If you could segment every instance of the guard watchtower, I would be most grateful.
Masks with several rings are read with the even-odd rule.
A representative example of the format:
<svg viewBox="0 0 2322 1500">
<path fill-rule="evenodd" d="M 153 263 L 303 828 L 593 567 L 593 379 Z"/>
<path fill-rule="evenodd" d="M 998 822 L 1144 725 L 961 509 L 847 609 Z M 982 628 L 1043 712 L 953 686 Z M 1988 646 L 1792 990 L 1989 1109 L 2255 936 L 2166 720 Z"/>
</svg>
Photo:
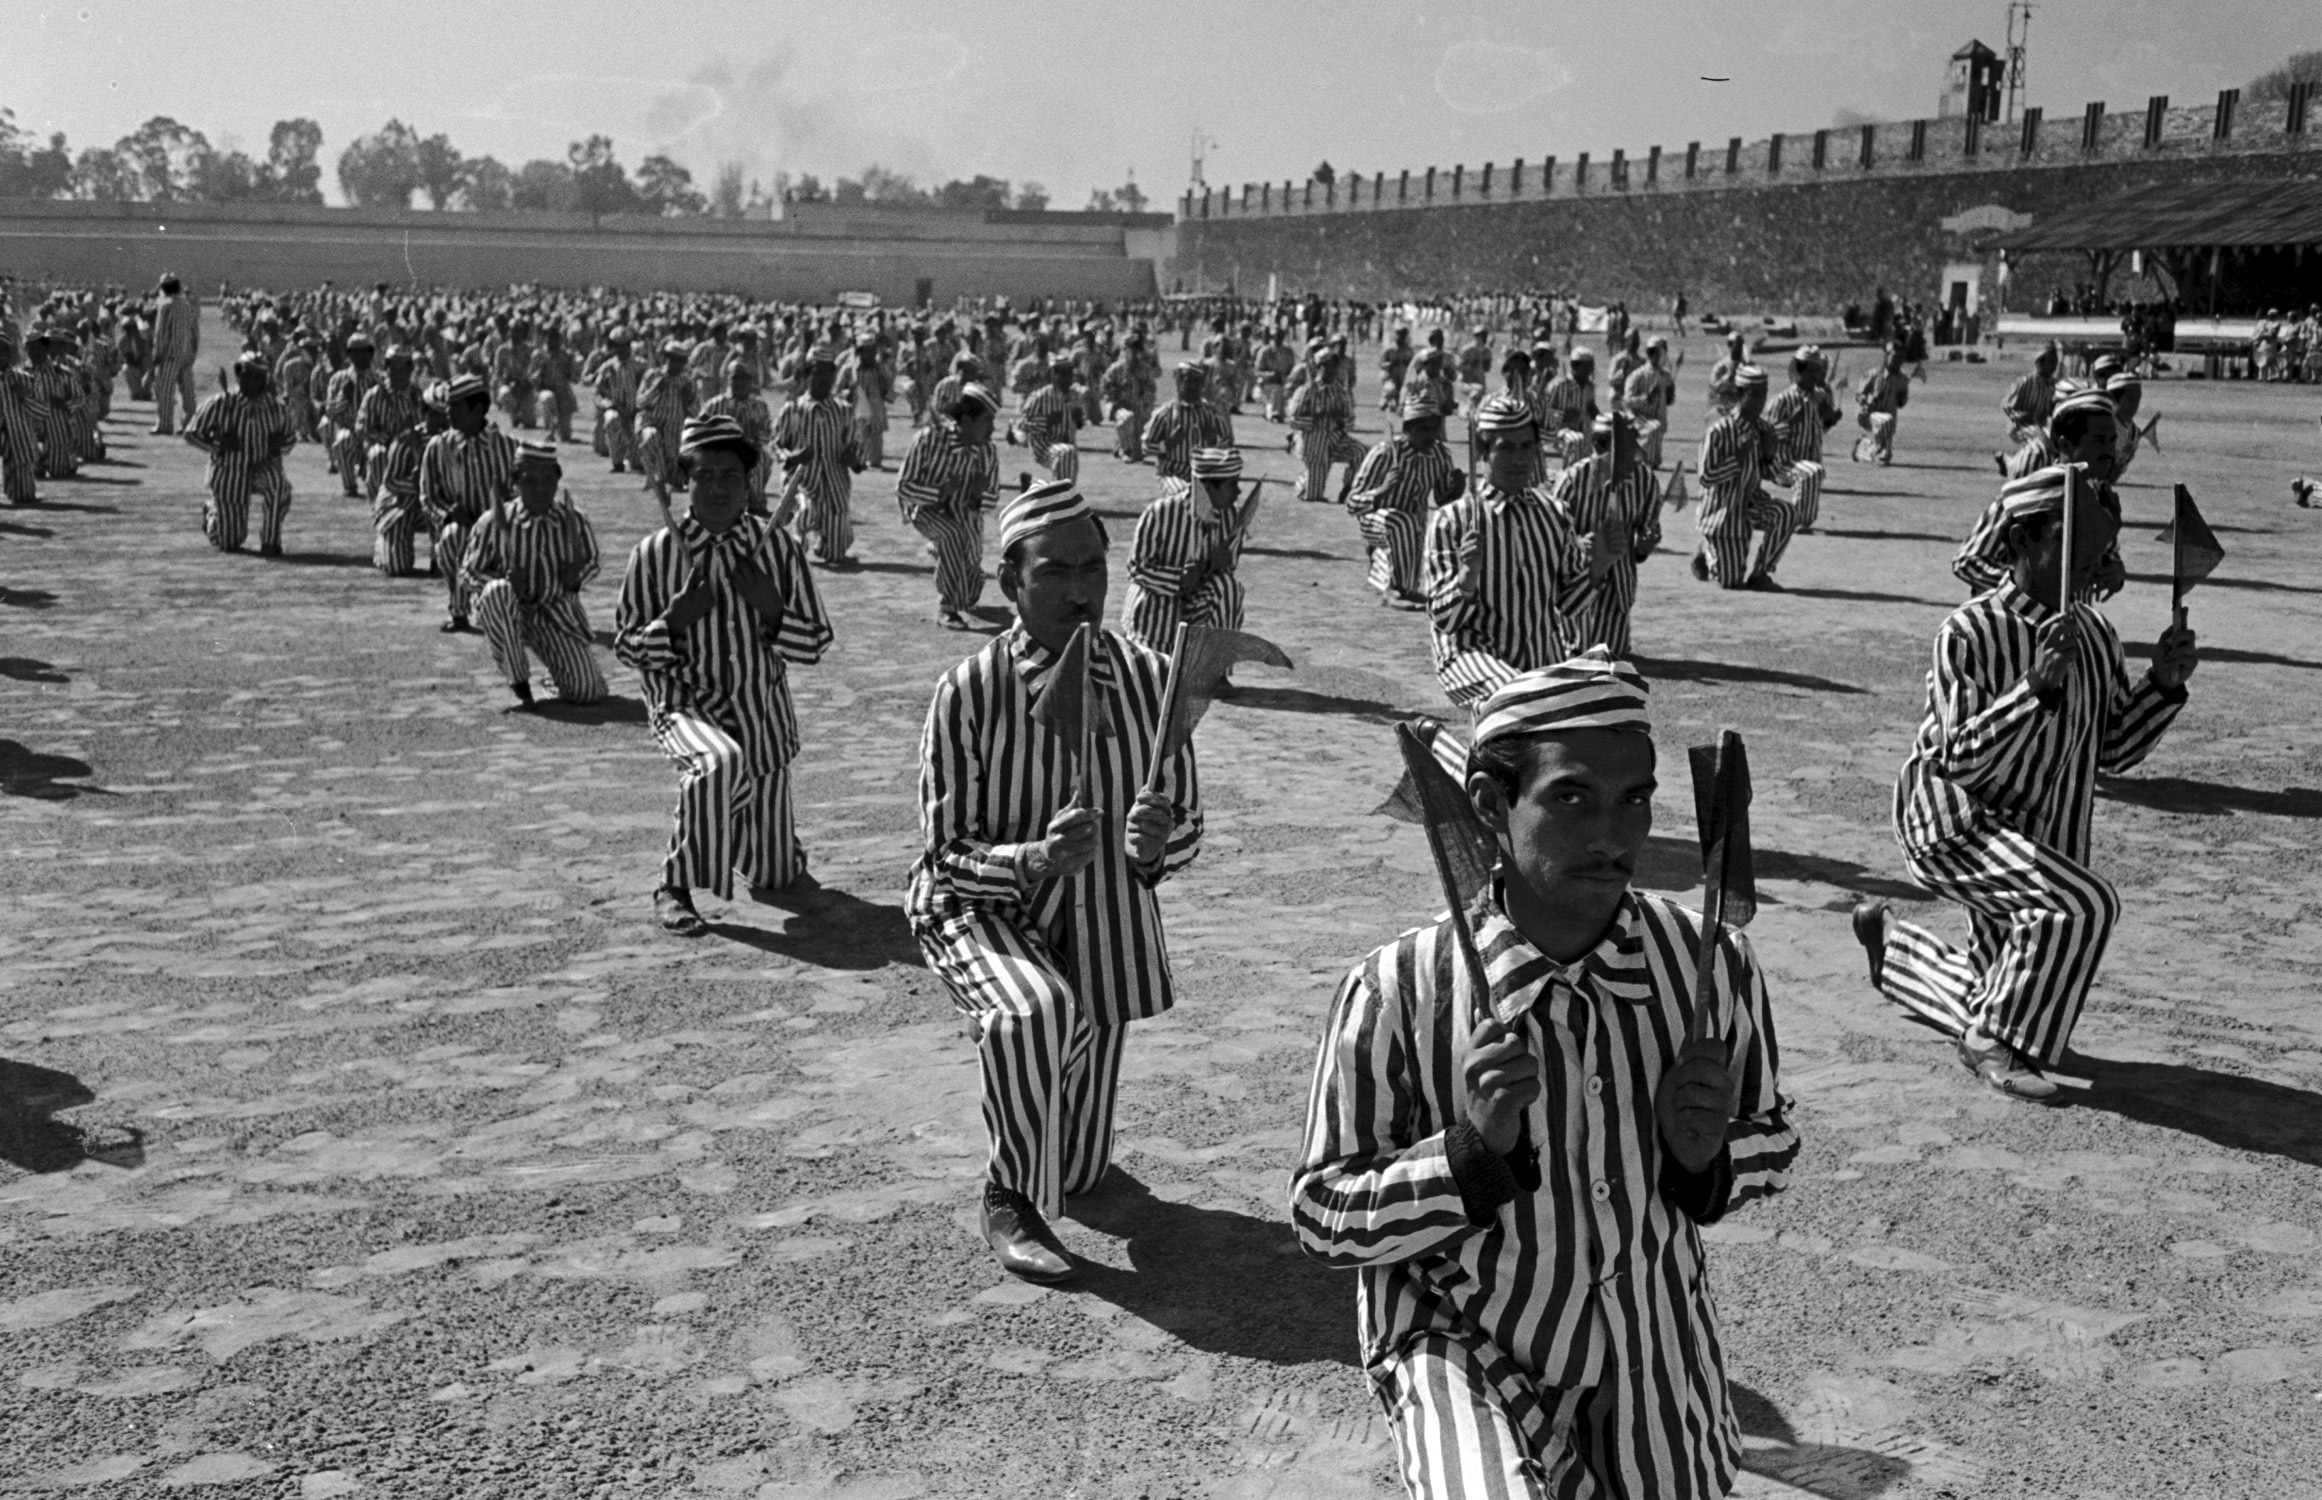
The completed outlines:
<svg viewBox="0 0 2322 1500">
<path fill-rule="evenodd" d="M 1950 57 L 1944 90 L 1938 104 L 1938 117 L 1976 116 L 1990 123 L 2000 120 L 2007 68 L 2003 58 L 1979 40 L 1972 40 Z"/>
</svg>

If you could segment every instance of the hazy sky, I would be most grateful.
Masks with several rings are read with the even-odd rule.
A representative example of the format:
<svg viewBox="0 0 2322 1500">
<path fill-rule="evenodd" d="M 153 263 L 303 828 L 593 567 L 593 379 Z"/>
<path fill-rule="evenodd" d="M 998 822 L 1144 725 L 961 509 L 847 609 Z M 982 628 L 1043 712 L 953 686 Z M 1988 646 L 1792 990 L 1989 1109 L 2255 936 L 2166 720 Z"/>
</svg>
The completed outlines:
<svg viewBox="0 0 2322 1500">
<path fill-rule="evenodd" d="M 796 0 L 363 0 L 70 0 L 60 5 L 0 0 L 0 101 L 29 129 L 66 131 L 75 146 L 112 141 L 157 112 L 261 152 L 274 119 L 307 114 L 323 124 L 326 190 L 338 148 L 391 115 L 514 165 L 593 131 L 611 134 L 625 163 L 663 147 L 705 179 L 724 160 L 831 177 L 877 161 L 927 180 L 978 173 L 1045 183 L 1061 208 L 1128 175 L 1163 200 L 1184 188 L 1196 128 L 1212 136 L 1210 182 L 1301 177 L 1321 158 L 1355 172 L 1628 149 L 1825 126 L 1841 108 L 1894 119 L 1933 113 L 1946 56 L 1971 37 L 2003 43 L 2005 0 L 1759 0 L 1746 4 L 1635 0 L 1623 5 L 1491 0 L 1197 0 L 1131 5 L 1087 0 L 801 3 Z M 2028 67 L 2031 101 L 2073 115 L 2091 98 L 2133 108 L 2154 92 L 2202 103 L 2300 49 L 2322 47 L 2322 7 L 2313 0 L 2039 0 Z"/>
</svg>

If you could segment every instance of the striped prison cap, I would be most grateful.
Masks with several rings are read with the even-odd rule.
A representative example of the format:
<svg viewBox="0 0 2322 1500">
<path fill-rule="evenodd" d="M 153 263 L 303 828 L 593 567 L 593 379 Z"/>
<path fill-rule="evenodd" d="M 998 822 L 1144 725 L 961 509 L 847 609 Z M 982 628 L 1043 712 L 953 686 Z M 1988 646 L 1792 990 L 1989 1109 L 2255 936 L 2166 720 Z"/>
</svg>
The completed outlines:
<svg viewBox="0 0 2322 1500">
<path fill-rule="evenodd" d="M 1093 514 L 1091 507 L 1071 480 L 1053 480 L 1030 487 L 1006 503 L 1002 511 L 999 544 L 1003 555 L 1020 542 L 1047 530 Z"/>
<path fill-rule="evenodd" d="M 1477 407 L 1474 420 L 1475 429 L 1479 434 L 1516 431 L 1536 424 L 1536 418 L 1529 405 L 1509 392 L 1503 391 L 1485 398 Z"/>
<path fill-rule="evenodd" d="M 1244 470 L 1239 449 L 1227 448 L 1205 448 L 1194 451 L 1190 456 L 1191 475 L 1199 479 L 1238 479 Z"/>
<path fill-rule="evenodd" d="M 1493 691 L 1481 707 L 1474 743 L 1479 748 L 1496 740 L 1586 729 L 1652 731 L 1647 702 L 1648 684 L 1634 665 L 1612 657 L 1607 647 L 1599 645 L 1585 653 L 1554 665 L 1520 674 Z"/>
<path fill-rule="evenodd" d="M 755 466 L 759 456 L 758 446 L 733 416 L 720 414 L 687 419 L 682 426 L 678 453 L 683 457 L 691 457 L 716 449 L 728 449 L 740 456 L 745 467 Z"/>
</svg>

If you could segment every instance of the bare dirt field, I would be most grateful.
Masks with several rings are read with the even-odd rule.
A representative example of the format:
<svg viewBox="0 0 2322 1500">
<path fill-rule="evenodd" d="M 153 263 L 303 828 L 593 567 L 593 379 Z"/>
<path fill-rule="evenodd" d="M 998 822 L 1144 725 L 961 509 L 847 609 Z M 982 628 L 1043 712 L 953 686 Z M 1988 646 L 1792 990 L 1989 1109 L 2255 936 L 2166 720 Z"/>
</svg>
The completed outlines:
<svg viewBox="0 0 2322 1500">
<path fill-rule="evenodd" d="M 1397 1492 L 1383 1430 L 1355 1363 L 1353 1284 L 1296 1251 L 1283 1208 L 1320 1016 L 1348 964 L 1438 908 L 1421 835 L 1371 812 L 1395 780 L 1394 717 L 1440 705 L 1420 619 L 1376 607 L 1347 516 L 1272 489 L 1247 561 L 1249 626 L 1290 650 L 1296 673 L 1254 671 L 1200 731 L 1208 846 L 1164 898 L 1182 1003 L 1130 1037 L 1115 1175 L 1062 1229 L 1090 1272 L 1053 1292 L 1004 1280 L 973 1231 L 982 1146 L 973 1058 L 901 918 L 918 734 L 933 678 L 979 641 L 936 629 L 929 564 L 876 472 L 857 484 L 861 571 L 821 578 L 839 638 L 823 666 L 798 672 L 801 830 L 834 900 L 804 912 L 704 899 L 716 935 L 687 944 L 649 921 L 673 789 L 624 668 L 604 709 L 513 715 L 479 639 L 438 635 L 440 585 L 373 574 L 366 514 L 300 449 L 287 559 L 214 555 L 199 533 L 201 459 L 125 404 L 110 429 L 116 459 L 0 520 L 0 1489 L 115 1496 L 202 1487 L 247 1496 L 1344 1497 Z M 2127 914 L 2080 1033 L 2074 1107 L 2049 1113 L 2002 1101 L 1867 987 L 1845 908 L 1869 892 L 1964 931 L 1911 887 L 1887 828 L 1892 780 L 1920 713 L 1929 636 L 1962 594 L 1946 565 L 1994 483 L 2009 363 L 1937 366 L 1905 415 L 1894 469 L 1835 465 L 1821 533 L 1797 541 L 1778 596 L 1716 592 L 1688 578 L 1689 514 L 1647 567 L 1635 632 L 1667 752 L 1732 725 L 1749 735 L 1764 910 L 1751 934 L 1769 972 L 1804 1149 L 1791 1190 L 1713 1230 L 1712 1269 L 1749 1443 L 1748 1497 L 2322 1496 L 2322 1024 L 2313 1003 L 2322 910 L 2322 512 L 2290 508 L 2289 476 L 2322 467 L 2311 389 L 2163 380 L 2147 388 L 2162 428 L 2124 487 L 2131 587 L 2108 607 L 2135 651 L 2166 622 L 2168 484 L 2191 483 L 2231 555 L 2191 602 L 2205 652 L 2186 713 L 2154 759 L 2099 800 L 2095 864 L 2120 886 Z M 580 447 L 568 474 L 608 553 L 587 607 L 607 631 L 621 562 L 656 512 Z M 1697 886 L 1688 787 L 1669 776 L 1645 885 Z M 1086 483 L 1123 538 L 1153 476 L 1115 462 L 1086 437 Z M 1691 344 L 1672 456 L 1698 437 L 1709 345 Z M 1239 428 L 1256 472 L 1289 477 L 1280 430 L 1249 414 Z"/>
</svg>

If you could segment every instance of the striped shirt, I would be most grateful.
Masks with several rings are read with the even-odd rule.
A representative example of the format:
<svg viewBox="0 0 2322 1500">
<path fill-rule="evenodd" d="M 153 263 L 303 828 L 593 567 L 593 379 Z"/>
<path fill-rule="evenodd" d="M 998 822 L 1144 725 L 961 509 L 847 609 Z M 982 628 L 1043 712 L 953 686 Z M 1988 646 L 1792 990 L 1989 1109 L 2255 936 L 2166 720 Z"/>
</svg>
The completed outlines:
<svg viewBox="0 0 2322 1500">
<path fill-rule="evenodd" d="M 1075 991 L 1095 1026 L 1113 1026 L 1169 1010 L 1174 995 L 1155 886 L 1196 858 L 1203 829 L 1194 759 L 1189 743 L 1164 767 L 1158 788 L 1175 813 L 1163 860 L 1152 872 L 1133 868 L 1127 854 L 1123 826 L 1157 745 L 1168 664 L 1164 657 L 1112 632 L 1099 631 L 1090 679 L 1114 732 L 1098 736 L 1095 801 L 1100 809 L 1098 853 L 1088 870 L 1025 890 L 1018 877 L 1023 845 L 1044 839 L 1050 820 L 1069 804 L 1079 752 L 1030 717 L 1033 698 L 1058 660 L 1018 625 L 946 673 L 937 683 L 921 743 L 920 803 L 923 852 L 912 868 L 906 907 L 915 928 L 939 930 L 946 919 L 973 907 L 1007 917 L 1042 935 L 1073 977 Z"/>
<path fill-rule="evenodd" d="M 1899 841 L 1913 855 L 1981 841 L 1999 829 L 2013 830 L 2079 862 L 2087 862 L 2095 778 L 2127 772 L 2149 755 L 2187 698 L 2185 688 L 2163 689 L 2148 676 L 2131 686 L 2117 629 L 2094 608 L 2081 607 L 2081 640 L 2065 684 L 2043 701 L 2024 679 L 2035 658 L 2036 631 L 2053 614 L 2010 581 L 1961 605 L 1938 630 L 1927 680 L 1927 703 L 1919 734 L 1898 780 L 1893 812 Z"/>
<path fill-rule="evenodd" d="M 1021 408 L 1018 424 L 1023 442 L 1037 452 L 1056 446 L 1072 444 L 1083 415 L 1078 396 L 1049 384 L 1030 394 Z"/>
<path fill-rule="evenodd" d="M 1872 413 L 1894 414 L 1908 405 L 1910 380 L 1907 374 L 1882 368 L 1868 372 L 1857 391 L 1857 402 L 1861 410 Z"/>
<path fill-rule="evenodd" d="M 1327 438 L 1344 434 L 1350 430 L 1353 418 L 1351 404 L 1344 387 L 1335 381 L 1310 379 L 1298 391 L 1290 406 L 1288 414 L 1289 425 L 1298 432 L 1319 434 Z"/>
<path fill-rule="evenodd" d="M 1158 477 L 1166 479 L 1191 480 L 1191 453 L 1204 448 L 1230 448 L 1236 446 L 1231 416 L 1204 401 L 1189 402 L 1174 399 L 1158 407 L 1148 421 L 1143 438 L 1143 449 L 1153 457 Z"/>
<path fill-rule="evenodd" d="M 940 417 L 914 435 L 902 459 L 897 486 L 898 503 L 904 519 L 911 523 L 929 511 L 965 515 L 998 504 L 998 460 L 992 443 L 970 444 L 960 439 L 956 422 Z"/>
<path fill-rule="evenodd" d="M 1809 390 L 1792 384 L 1770 400 L 1763 415 L 1767 454 L 1770 464 L 1785 467 L 1797 463 L 1822 461 L 1824 434 L 1841 420 L 1841 412 L 1825 386 Z"/>
<path fill-rule="evenodd" d="M 381 472 L 382 494 L 406 502 L 416 502 L 419 497 L 424 456 L 431 437 L 422 427 L 412 426 L 396 434 L 389 440 Z"/>
<path fill-rule="evenodd" d="M 1731 934 L 1715 976 L 1716 1031 L 1741 1067 L 1741 1098 L 1722 1153 L 1703 1173 L 1686 1173 L 1664 1149 L 1654 1099 L 1688 1032 L 1699 938 L 1697 914 L 1661 897 L 1631 891 L 1596 947 L 1560 966 L 1523 939 L 1488 895 L 1479 900 L 1476 938 L 1490 978 L 1492 1012 L 1520 1030 L 1541 1068 L 1542 1095 L 1528 1108 L 1526 1139 L 1539 1143 L 1537 1186 L 1472 1217 L 1447 1133 L 1465 1119 L 1461 1048 L 1480 1008 L 1447 919 L 1407 932 L 1354 967 L 1339 988 L 1323 1033 L 1290 1208 L 1296 1234 L 1310 1256 L 1359 1273 L 1358 1316 L 1363 1363 L 1376 1379 L 1414 1336 L 1433 1331 L 1487 1340 L 1542 1388 L 1622 1387 L 1632 1423 L 1592 1439 L 1592 1467 L 1614 1494 L 1690 1499 L 1725 1494 L 1740 1454 L 1698 1227 L 1784 1187 L 1799 1146 L 1779 1084 L 1779 1052 L 1762 976 L 1746 936 Z"/>
<path fill-rule="evenodd" d="M 1124 601 L 1123 624 L 1128 634 L 1160 651 L 1173 646 L 1176 625 L 1182 621 L 1230 629 L 1238 628 L 1239 584 L 1233 577 L 1247 538 L 1247 527 L 1235 532 L 1223 555 L 1224 570 L 1210 572 L 1191 597 L 1179 593 L 1189 569 L 1208 561 L 1228 535 L 1228 524 L 1201 487 L 1172 483 L 1139 515 L 1125 572 L 1131 586 Z M 1237 512 L 1237 519 L 1247 519 L 1246 508 Z"/>
<path fill-rule="evenodd" d="M 2013 575 L 2014 561 L 2005 537 L 2006 516 L 1997 496 L 1987 506 L 1955 556 L 1951 572 L 1974 593 L 1988 592 Z M 2063 460 L 2054 442 L 2043 435 L 2026 444 L 2009 462 L 2007 477 L 2011 481 Z M 2117 520 L 2122 512 L 2116 489 L 2105 484 L 2097 489 L 2097 501 Z M 2118 539 L 2099 562 L 2106 567 L 2119 562 Z"/>
<path fill-rule="evenodd" d="M 1349 489 L 1347 506 L 1356 515 L 1379 510 L 1397 510 L 1424 517 L 1432 508 L 1455 499 L 1464 490 L 1465 476 L 1447 445 L 1439 441 L 1423 451 L 1406 436 L 1399 434 L 1371 448 L 1358 466 Z"/>
<path fill-rule="evenodd" d="M 725 534 L 714 537 L 688 515 L 671 528 L 658 529 L 635 545 L 628 562 L 616 611 L 615 654 L 639 672 L 650 715 L 657 721 L 677 711 L 709 719 L 738 740 L 752 775 L 770 775 L 795 758 L 800 734 L 787 680 L 788 665 L 819 662 L 834 637 L 802 550 L 794 539 L 765 519 L 745 514 Z M 784 603 L 779 627 L 770 626 L 750 609 L 730 582 L 736 564 L 745 560 L 772 580 Z M 688 630 L 674 633 L 662 617 L 693 571 L 706 568 L 716 597 L 708 613 Z"/>
<path fill-rule="evenodd" d="M 253 400 L 237 391 L 216 393 L 202 402 L 184 428 L 184 440 L 210 455 L 205 480 L 214 494 L 224 497 L 249 495 L 253 483 L 267 478 L 277 483 L 282 481 L 282 456 L 295 446 L 295 433 L 287 413 L 278 398 L 269 392 Z"/>
<path fill-rule="evenodd" d="M 487 511 L 477 524 L 462 555 L 461 578 L 472 593 L 493 579 L 507 578 L 522 608 L 535 611 L 577 596 L 578 586 L 598 574 L 600 557 L 596 537 L 586 517 L 572 504 L 569 493 L 562 491 L 546 509 L 536 513 L 519 501 L 496 511 Z M 566 587 L 566 571 L 579 568 L 573 587 Z"/>
<path fill-rule="evenodd" d="M 383 381 L 365 393 L 357 410 L 356 431 L 370 442 L 382 444 L 419 422 L 421 414 L 420 394 L 417 389 L 408 385 L 399 392 Z"/>
<path fill-rule="evenodd" d="M 189 295 L 180 294 L 163 299 L 156 313 L 153 338 L 153 359 L 158 364 L 189 364 L 198 355 L 200 340 L 200 315 L 198 305 Z"/>
<path fill-rule="evenodd" d="M 850 472 L 864 466 L 851 407 L 835 396 L 819 400 L 803 394 L 785 403 L 775 419 L 773 444 L 785 453 L 807 452 L 801 490 L 825 498 L 848 493 Z"/>
<path fill-rule="evenodd" d="M 2003 416 L 2015 427 L 2044 428 L 2054 405 L 2054 382 L 2041 377 L 2037 370 L 2025 374 L 2012 386 L 2001 408 Z"/>
<path fill-rule="evenodd" d="M 690 384 L 681 374 L 672 376 L 665 365 L 644 373 L 634 401 L 639 425 L 656 427 L 666 434 L 672 449 L 686 417 L 693 409 L 693 394 Z"/>
<path fill-rule="evenodd" d="M 1625 575 L 1633 602 L 1636 552 L 1656 547 L 1661 539 L 1659 490 L 1655 473 L 1640 462 L 1633 463 L 1617 493 L 1611 484 L 1613 461 L 1610 453 L 1594 453 L 1558 473 L 1550 490 L 1550 503 L 1563 513 L 1575 537 L 1591 536 L 1615 513 L 1627 521 L 1633 549 L 1615 558 L 1609 578 Z"/>
<path fill-rule="evenodd" d="M 1540 395 L 1541 420 L 1546 430 L 1588 433 L 1598 413 L 1598 406 L 1592 382 L 1584 382 L 1566 374 L 1551 382 Z"/>
<path fill-rule="evenodd" d="M 383 376 L 376 370 L 357 370 L 350 365 L 333 373 L 329 378 L 324 401 L 324 413 L 338 428 L 354 431 L 362 404 L 372 390 L 383 383 Z"/>
<path fill-rule="evenodd" d="M 422 459 L 419 493 L 422 505 L 437 529 L 448 523 L 471 524 L 498 501 L 514 500 L 515 441 L 489 424 L 472 437 L 451 430 L 435 435 L 428 443 Z"/>
<path fill-rule="evenodd" d="M 600 404 L 623 414 L 634 413 L 638 404 L 642 368 L 635 359 L 607 358 L 595 368 L 591 382 Z"/>
<path fill-rule="evenodd" d="M 1632 371 L 1620 388 L 1616 406 L 1639 420 L 1666 421 L 1668 411 L 1675 398 L 1675 382 L 1671 371 L 1648 362 Z"/>
<path fill-rule="evenodd" d="M 1762 419 L 1746 417 L 1737 408 L 1711 423 L 1704 433 L 1697 466 L 1702 501 L 1695 522 L 1704 536 L 1737 527 L 1746 529 L 1748 500 L 1761 491 L 1766 466 L 1765 441 L 1767 435 Z"/>
<path fill-rule="evenodd" d="M 1572 654 L 1565 614 L 1598 587 L 1587 572 L 1591 545 L 1576 536 L 1562 511 L 1547 503 L 1538 491 L 1503 492 L 1485 479 L 1468 494 L 1437 509 L 1430 518 L 1426 540 L 1426 575 L 1434 667 L 1453 702 L 1473 706 L 1513 676 L 1567 659 Z M 1473 596 L 1462 584 L 1472 579 Z"/>
</svg>

